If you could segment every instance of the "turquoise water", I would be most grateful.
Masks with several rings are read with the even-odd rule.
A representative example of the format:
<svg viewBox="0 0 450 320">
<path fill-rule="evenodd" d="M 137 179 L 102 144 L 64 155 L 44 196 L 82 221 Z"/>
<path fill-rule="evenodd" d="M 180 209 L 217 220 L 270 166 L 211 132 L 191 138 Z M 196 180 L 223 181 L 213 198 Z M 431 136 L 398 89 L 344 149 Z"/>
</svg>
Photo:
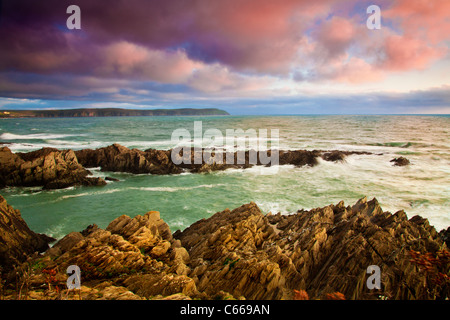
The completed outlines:
<svg viewBox="0 0 450 320">
<path fill-rule="evenodd" d="M 102 172 L 97 167 L 92 170 L 95 176 L 111 176 L 121 180 L 102 187 L 80 187 L 49 191 L 42 191 L 37 188 L 8 188 L 0 191 L 10 204 L 21 211 L 23 217 L 32 229 L 59 238 L 72 231 L 80 231 L 90 224 L 95 223 L 105 228 L 111 220 L 123 214 L 133 216 L 157 209 L 173 231 L 183 229 L 196 221 L 228 208 L 232 209 L 250 201 L 256 202 L 264 212 L 287 213 L 323 206 L 343 200 L 350 205 L 363 196 L 376 197 L 384 209 L 394 212 L 403 208 L 409 217 L 419 214 L 427 218 L 439 230 L 450 226 L 450 117 L 440 116 L 229 116 L 223 117 L 128 117 L 104 118 L 12 119 L 0 120 L 0 140 L 15 152 L 31 151 L 44 147 L 71 149 L 97 148 L 115 143 L 144 150 L 149 148 L 166 149 L 174 147 L 171 136 L 174 129 L 185 128 L 194 136 L 194 121 L 202 121 L 203 132 L 214 127 L 225 135 L 227 129 L 268 129 L 268 139 L 257 138 L 270 145 L 276 145 L 270 134 L 276 128 L 279 132 L 280 139 L 278 144 L 280 149 L 329 149 L 369 151 L 375 155 L 355 155 L 348 157 L 344 163 L 320 162 L 318 166 L 297 168 L 291 166 L 267 167 L 254 167 L 250 169 L 234 169 L 206 174 L 190 174 L 157 176 Z M 406 156 L 412 163 L 406 167 L 395 167 L 388 161 L 401 155 Z"/>
</svg>

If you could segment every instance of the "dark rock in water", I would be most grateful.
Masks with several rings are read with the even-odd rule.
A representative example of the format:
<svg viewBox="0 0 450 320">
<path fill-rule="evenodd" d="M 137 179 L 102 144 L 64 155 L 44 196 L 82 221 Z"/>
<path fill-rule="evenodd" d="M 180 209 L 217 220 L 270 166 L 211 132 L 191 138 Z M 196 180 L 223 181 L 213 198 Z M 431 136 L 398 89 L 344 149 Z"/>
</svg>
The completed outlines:
<svg viewBox="0 0 450 320">
<path fill-rule="evenodd" d="M 323 159 L 327 161 L 334 161 L 332 162 L 342 161 L 344 160 L 346 156 L 344 152 L 335 150 L 336 151 L 328 152 L 324 153 L 322 156 Z"/>
<path fill-rule="evenodd" d="M 175 166 L 170 159 L 170 151 L 150 149 L 146 151 L 142 151 L 137 149 L 129 149 L 118 144 L 113 144 L 113 145 L 106 147 L 93 150 L 89 149 L 74 151 L 78 159 L 79 163 L 86 167 L 101 167 L 102 171 L 125 172 L 139 174 L 143 173 L 162 174 L 181 173 L 181 169 Z"/>
<path fill-rule="evenodd" d="M 66 150 L 60 151 L 53 148 L 45 148 L 27 153 L 12 153 L 8 147 L 2 147 L 0 150 L 0 187 L 11 186 L 23 186 L 28 187 L 37 186 L 41 186 L 45 189 L 53 189 L 64 188 L 77 185 L 103 185 L 107 183 L 102 179 L 98 178 L 88 177 L 89 171 L 79 164 L 77 158 L 72 150 Z"/>
<path fill-rule="evenodd" d="M 308 166 L 318 165 L 318 156 L 327 161 L 342 161 L 347 156 L 353 154 L 368 154 L 364 152 L 345 151 L 295 150 L 284 151 L 272 150 L 258 152 L 254 150 L 227 152 L 208 149 L 197 150 L 190 147 L 185 155 L 182 149 L 177 153 L 173 150 L 162 150 L 148 149 L 144 151 L 136 149 L 129 149 L 118 144 L 113 145 L 93 150 L 85 149 L 76 151 L 68 150 L 59 150 L 52 148 L 45 148 L 31 152 L 14 154 L 6 147 L 0 147 L 0 188 L 8 186 L 41 186 L 45 189 L 58 189 L 79 185 L 90 186 L 107 184 L 104 179 L 96 177 L 90 177 L 91 172 L 84 167 L 101 167 L 101 171 L 124 172 L 139 174 L 145 173 L 158 175 L 167 174 L 179 174 L 183 172 L 203 173 L 224 170 L 230 168 L 249 168 L 255 165 L 262 165 L 269 166 L 273 165 L 272 159 L 278 159 L 275 164 L 283 165 Z M 105 179 L 111 181 L 119 181 L 107 176 Z M 274 152 L 278 152 L 278 156 L 273 158 Z"/>
<path fill-rule="evenodd" d="M 87 149 L 75 151 L 79 163 L 86 167 L 96 167 L 100 166 L 103 171 L 125 172 L 134 173 L 167 174 L 177 174 L 187 171 L 195 173 L 218 171 L 230 168 L 249 168 L 255 165 L 266 165 L 270 166 L 272 164 L 261 160 L 263 156 L 270 158 L 274 150 L 269 150 L 266 152 L 258 152 L 254 150 L 250 150 L 233 152 L 225 152 L 216 150 L 187 148 L 187 154 L 183 154 L 184 149 L 176 150 L 162 150 L 148 149 L 144 151 L 136 149 L 129 149 L 118 144 L 115 144 L 110 146 L 93 150 Z M 297 166 L 313 166 L 318 164 L 318 157 L 322 157 L 325 161 L 341 161 L 347 156 L 353 154 L 371 154 L 366 152 L 348 151 L 342 151 L 298 150 L 278 151 L 278 164 L 283 165 L 291 164 Z M 216 161 L 216 152 L 219 156 L 220 161 Z M 174 154 L 175 160 L 172 159 L 172 153 Z"/>
<path fill-rule="evenodd" d="M 115 178 L 113 178 L 108 176 L 103 180 L 116 182 L 121 181 L 119 179 Z"/>
<path fill-rule="evenodd" d="M 410 162 L 407 158 L 400 156 L 402 157 L 395 158 L 389 161 L 394 163 L 394 166 L 405 166 L 410 164 Z"/>
<path fill-rule="evenodd" d="M 302 150 L 293 150 L 289 151 L 280 151 L 279 156 L 279 161 L 280 165 L 284 165 L 289 164 L 297 166 L 302 166 L 306 165 L 311 166 L 318 164 L 317 158 L 320 156 L 321 152 L 317 150 L 312 151 Z"/>
<path fill-rule="evenodd" d="M 55 241 L 55 239 L 42 234 L 38 234 L 30 230 L 24 220 L 23 220 L 19 211 L 12 208 L 1 195 L 0 197 L 0 267 L 5 272 L 11 271 L 16 266 L 25 260 L 36 252 L 42 252 L 48 249 L 48 243 Z"/>
</svg>

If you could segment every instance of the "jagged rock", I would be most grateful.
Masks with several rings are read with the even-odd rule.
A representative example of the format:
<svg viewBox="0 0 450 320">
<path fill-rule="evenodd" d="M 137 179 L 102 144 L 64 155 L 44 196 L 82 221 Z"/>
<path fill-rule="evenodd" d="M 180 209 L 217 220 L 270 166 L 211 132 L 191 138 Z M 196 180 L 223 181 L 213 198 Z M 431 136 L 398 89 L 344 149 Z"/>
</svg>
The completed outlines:
<svg viewBox="0 0 450 320">
<path fill-rule="evenodd" d="M 88 300 L 143 300 L 144 298 L 132 292 L 127 288 L 120 286 L 114 286 L 110 281 L 105 281 L 96 286 L 91 288 L 84 286 L 81 289 L 80 296 L 83 296 L 83 299 Z"/>
<path fill-rule="evenodd" d="M 41 265 L 41 269 L 56 269 L 60 271 L 58 281 L 63 284 L 67 276 L 64 272 L 69 265 L 76 265 L 81 269 L 83 282 L 91 282 L 95 284 L 90 291 L 83 291 L 84 298 L 103 299 L 124 299 L 133 298 L 136 293 L 139 298 L 163 294 L 165 296 L 180 293 L 190 296 L 198 295 L 194 280 L 185 275 L 191 271 L 186 264 L 190 261 L 188 252 L 180 245 L 180 241 L 173 239 L 169 226 L 160 218 L 159 212 L 151 211 L 143 215 L 139 215 L 133 218 L 123 215 L 113 220 L 106 229 L 102 229 L 95 225 L 90 225 L 83 231 L 70 233 L 60 240 L 39 259 L 32 263 Z M 33 278 L 35 285 L 41 284 L 45 281 L 42 275 L 37 274 Z M 105 290 L 98 286 L 99 282 L 104 284 Z"/>
<path fill-rule="evenodd" d="M 67 150 L 61 151 L 51 148 L 45 148 L 27 153 L 12 153 L 10 149 L 3 146 L 0 150 L 0 187 L 13 186 L 43 186 L 44 189 L 51 189 L 64 188 L 76 185 L 103 185 L 107 182 L 100 178 L 87 177 L 91 173 L 78 163 L 77 158 L 72 150 Z"/>
<path fill-rule="evenodd" d="M 279 156 L 279 161 L 280 165 L 291 164 L 297 166 L 302 166 L 306 165 L 311 166 L 318 164 L 318 160 L 317 159 L 320 155 L 320 151 L 316 150 L 312 151 L 300 150 L 295 150 L 291 151 L 280 151 Z"/>
<path fill-rule="evenodd" d="M 22 262 L 23 262 L 30 256 L 36 252 L 42 252 L 48 249 L 48 243 L 56 240 L 43 234 L 38 234 L 30 230 L 26 223 L 22 218 L 19 210 L 16 210 L 11 207 L 1 195 L 0 198 L 0 267 L 6 273 Z"/>
<path fill-rule="evenodd" d="M 198 292 L 195 285 L 194 280 L 184 275 L 164 274 L 157 275 L 149 274 L 137 275 L 129 277 L 124 281 L 124 285 L 132 291 L 139 295 L 147 298 L 151 298 L 156 295 L 169 296 L 180 293 L 187 296 L 197 296 Z"/>
<path fill-rule="evenodd" d="M 186 157 L 187 161 L 175 164 L 172 158 L 172 150 L 162 150 L 148 149 L 144 151 L 136 149 L 129 149 L 117 143 L 107 147 L 96 149 L 85 149 L 76 151 L 68 150 L 59 150 L 52 148 L 46 148 L 26 153 L 12 153 L 8 147 L 0 147 L 0 188 L 8 186 L 41 186 L 45 189 L 58 189 L 78 185 L 92 186 L 97 185 L 105 185 L 107 181 L 98 177 L 89 177 L 90 172 L 84 167 L 101 167 L 102 171 L 125 172 L 139 174 L 145 173 L 154 174 L 177 174 L 187 171 L 195 173 L 213 172 L 230 168 L 248 168 L 254 165 L 266 165 L 270 167 L 271 163 L 260 159 L 264 155 L 269 159 L 274 151 L 260 152 L 253 150 L 223 153 L 222 162 L 215 161 L 216 151 L 205 149 L 196 150 L 192 147 Z M 289 151 L 279 151 L 278 164 L 283 165 L 289 164 L 297 166 L 313 166 L 319 163 L 317 158 L 321 157 L 327 161 L 341 161 L 350 154 L 367 154 L 366 152 L 342 151 L 323 151 L 291 150 Z M 181 149 L 178 154 L 174 156 L 175 160 L 183 156 Z M 107 176 L 105 179 L 111 181 L 119 181 Z"/>
<path fill-rule="evenodd" d="M 163 174 L 179 173 L 182 171 L 173 164 L 170 158 L 170 151 L 149 149 L 145 151 L 143 151 L 136 149 L 129 149 L 118 144 L 113 144 L 113 145 L 106 147 L 93 150 L 89 149 L 80 150 L 75 152 L 79 162 L 86 167 L 101 167 L 103 171 L 126 172 L 140 174 L 140 173 Z"/>
<path fill-rule="evenodd" d="M 369 155 L 373 153 L 362 151 L 348 151 L 332 150 L 334 151 L 325 152 L 321 152 L 321 156 L 324 160 L 333 162 L 344 161 L 347 156 L 352 155 Z"/>
<path fill-rule="evenodd" d="M 410 164 L 410 162 L 407 158 L 400 156 L 402 157 L 395 158 L 389 161 L 394 163 L 394 166 L 405 166 Z"/>
<path fill-rule="evenodd" d="M 178 174 L 186 170 L 195 173 L 203 173 L 224 170 L 230 168 L 248 168 L 254 165 L 271 165 L 261 160 L 262 154 L 270 158 L 272 154 L 273 150 L 259 152 L 252 150 L 222 153 L 221 162 L 216 161 L 215 155 L 221 151 L 206 149 L 187 148 L 187 154 L 183 154 L 184 150 L 180 148 L 179 150 L 162 150 L 148 149 L 144 151 L 136 149 L 129 149 L 118 144 L 114 144 L 110 146 L 93 150 L 89 149 L 80 150 L 75 152 L 79 162 L 86 167 L 100 167 L 104 171 L 114 171 L 134 173 L 169 174 Z M 287 151 L 279 150 L 279 164 L 284 165 L 289 164 L 297 166 L 313 166 L 319 163 L 317 158 L 320 157 L 327 161 L 341 161 L 347 156 L 353 154 L 371 154 L 367 152 L 349 151 L 340 151 L 336 150 L 328 151 L 315 150 L 311 151 L 303 150 L 289 150 Z M 171 159 L 173 154 L 175 159 Z"/>
<path fill-rule="evenodd" d="M 439 232 L 440 237 L 442 238 L 445 243 L 446 243 L 447 247 L 450 247 L 450 227 L 446 228 L 448 229 L 444 229 Z"/>
<path fill-rule="evenodd" d="M 105 230 L 101 229 L 94 225 L 80 233 L 71 233 L 59 241 L 48 253 L 59 266 L 63 269 L 70 265 L 78 265 L 84 272 L 84 277 L 88 279 L 99 279 L 108 278 L 132 272 L 151 271 L 160 274 L 164 269 L 168 269 L 172 265 L 166 265 L 164 261 L 169 262 L 169 253 L 172 237 L 169 227 L 159 217 L 159 212 L 152 211 L 142 216 L 137 216 L 133 219 L 125 215 L 120 216 L 111 222 Z"/>
<path fill-rule="evenodd" d="M 31 287 L 28 291 L 31 298 L 57 297 L 55 291 L 48 290 L 42 294 L 35 292 L 51 286 L 47 275 L 52 269 L 55 274 L 53 286 L 65 288 L 66 268 L 73 264 L 81 267 L 82 287 L 78 294 L 85 299 L 143 299 L 178 298 L 209 299 L 222 298 L 245 299 L 293 299 L 295 292 L 305 291 L 311 299 L 324 298 L 329 294 L 338 292 L 347 299 L 375 299 L 381 296 L 390 299 L 444 299 L 450 296 L 448 285 L 431 292 L 432 279 L 412 260 L 411 251 L 444 256 L 449 255 L 445 241 L 448 230 L 438 234 L 425 218 L 415 216 L 409 219 L 404 211 L 394 213 L 384 212 L 376 199 L 362 198 L 352 206 L 345 206 L 343 202 L 325 207 L 299 211 L 291 215 L 271 214 L 264 215 L 255 203 L 249 203 L 233 210 L 228 209 L 196 222 L 186 229 L 172 234 L 168 226 L 155 210 L 133 218 L 123 215 L 113 220 L 105 230 L 93 224 L 80 232 L 72 232 L 58 242 L 42 256 L 31 258 L 21 266 L 24 273 L 17 282 L 24 281 Z M 381 289 L 372 290 L 366 286 L 368 266 L 377 265 L 381 271 Z M 440 261 L 442 270 L 449 270 L 449 259 Z M 73 294 L 65 290 L 62 294 Z"/>
<path fill-rule="evenodd" d="M 254 203 L 242 206 L 232 211 L 227 210 L 195 223 L 182 232 L 175 232 L 174 237 L 180 240 L 190 254 L 192 272 L 188 275 L 196 280 L 197 288 L 211 296 L 218 290 L 230 292 L 234 297 L 244 296 L 249 299 L 291 299 L 294 290 L 306 290 L 310 297 L 319 298 L 336 291 L 343 293 L 347 299 L 368 299 L 383 295 L 392 299 L 416 299 L 422 297 L 424 276 L 410 261 L 408 250 L 435 252 L 445 245 L 427 220 L 416 216 L 408 220 L 403 210 L 396 213 L 383 212 L 376 199 L 369 201 L 365 197 L 351 207 L 345 207 L 343 203 L 296 213 L 292 215 L 263 215 Z M 378 265 L 382 272 L 382 289 L 375 292 L 368 289 L 366 285 L 367 276 L 366 271 L 369 265 Z"/>
</svg>

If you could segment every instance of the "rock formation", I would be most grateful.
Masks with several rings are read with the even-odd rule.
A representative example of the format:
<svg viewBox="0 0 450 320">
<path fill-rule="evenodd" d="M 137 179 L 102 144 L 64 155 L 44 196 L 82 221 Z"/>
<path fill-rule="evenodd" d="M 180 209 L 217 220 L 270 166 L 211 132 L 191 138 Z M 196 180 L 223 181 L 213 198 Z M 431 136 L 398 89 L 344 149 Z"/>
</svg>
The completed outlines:
<svg viewBox="0 0 450 320">
<path fill-rule="evenodd" d="M 138 174 L 142 173 L 159 174 L 181 173 L 182 170 L 174 165 L 170 158 L 170 151 L 149 149 L 150 150 L 143 151 L 136 149 L 129 149 L 118 144 L 113 144 L 113 145 L 106 147 L 93 150 L 91 149 L 87 149 L 75 151 L 79 163 L 86 167 L 100 167 L 104 171 L 125 172 Z"/>
<path fill-rule="evenodd" d="M 118 144 L 115 144 L 110 146 L 93 150 L 87 149 L 75 151 L 79 163 L 86 167 L 101 167 L 103 171 L 114 171 L 134 173 L 167 174 L 176 174 L 186 171 L 197 173 L 224 170 L 230 168 L 248 168 L 254 165 L 265 165 L 265 161 L 261 161 L 261 153 L 253 150 L 249 150 L 242 152 L 224 152 L 221 158 L 222 162 L 214 162 L 216 153 L 221 152 L 216 150 L 202 149 L 197 150 L 190 148 L 188 154 L 184 154 L 182 149 L 173 152 L 179 160 L 176 165 L 172 160 L 172 154 L 173 150 L 160 150 L 150 149 L 143 151 L 136 149 L 129 149 Z M 366 152 L 350 151 L 342 151 L 336 150 L 330 151 L 312 150 L 314 151 L 300 150 L 292 150 L 286 151 L 279 150 L 279 165 L 312 166 L 318 164 L 317 158 L 320 157 L 327 161 L 343 161 L 346 156 L 354 154 L 371 154 Z M 272 149 L 262 153 L 268 157 L 271 157 Z"/>
<path fill-rule="evenodd" d="M 202 149 L 198 152 L 192 148 L 188 154 L 178 153 L 178 157 L 186 157 L 187 161 L 175 164 L 172 158 L 172 150 L 161 150 L 149 149 L 144 151 L 136 149 L 130 149 L 118 144 L 114 144 L 107 147 L 74 151 L 70 150 L 59 150 L 52 148 L 46 148 L 26 153 L 12 153 L 8 147 L 0 147 L 0 188 L 8 186 L 41 186 L 45 189 L 56 189 L 79 185 L 106 185 L 105 179 L 97 177 L 89 177 L 90 171 L 85 168 L 100 167 L 102 171 L 123 172 L 138 174 L 179 174 L 186 171 L 196 173 L 209 172 L 223 170 L 230 168 L 248 168 L 254 165 L 272 165 L 262 160 L 262 156 L 270 158 L 272 150 L 261 153 L 251 150 L 243 152 L 229 152 L 222 155 L 223 162 L 215 162 L 215 152 L 207 149 Z M 294 150 L 286 151 L 280 150 L 279 155 L 279 165 L 312 166 L 317 165 L 319 156 L 326 161 L 343 161 L 346 156 L 354 154 L 369 154 L 365 152 L 349 151 Z M 113 177 L 106 180 L 114 181 Z"/>
<path fill-rule="evenodd" d="M 91 173 L 78 163 L 77 158 L 72 150 L 65 150 L 61 151 L 51 148 L 45 148 L 35 151 L 27 153 L 12 153 L 10 149 L 6 147 L 0 147 L 0 187 L 13 186 L 42 186 L 46 189 L 55 189 L 64 188 L 76 185 L 103 185 L 107 182 L 100 178 L 87 177 Z"/>
<path fill-rule="evenodd" d="M 405 166 L 410 164 L 410 162 L 407 158 L 403 157 L 397 157 L 399 158 L 395 158 L 389 161 L 395 163 L 392 165 L 397 166 Z"/>
<path fill-rule="evenodd" d="M 197 280 L 197 289 L 213 295 L 215 290 L 225 290 L 236 297 L 241 296 L 251 299 L 291 299 L 294 290 L 306 290 L 310 297 L 324 297 L 327 293 L 340 292 L 348 299 L 370 299 L 382 295 L 392 299 L 411 299 L 420 298 L 424 296 L 423 277 L 409 260 L 408 250 L 436 252 L 445 246 L 433 227 L 429 226 L 428 221 L 417 216 L 408 220 L 403 210 L 393 214 L 382 211 L 376 199 L 368 201 L 364 198 L 351 207 L 345 207 L 343 203 L 306 211 L 301 210 L 292 215 L 262 215 L 258 207 L 252 203 L 231 211 L 227 210 L 194 224 L 182 232 L 178 232 L 173 236 L 179 239 L 190 254 L 192 273 L 188 275 Z M 368 290 L 366 286 L 367 275 L 366 271 L 369 265 L 378 265 L 382 272 L 382 290 Z"/>
<path fill-rule="evenodd" d="M 445 231 L 440 234 L 424 219 L 418 216 L 408 219 L 402 210 L 395 213 L 383 212 L 376 199 L 369 201 L 365 197 L 352 206 L 345 206 L 343 202 L 307 211 L 301 210 L 292 215 L 271 214 L 264 215 L 255 203 L 246 204 L 233 210 L 228 209 L 196 222 L 186 229 L 173 234 L 157 212 L 153 211 L 131 218 L 123 214 L 111 222 L 105 230 L 92 225 L 80 232 L 72 232 L 58 242 L 42 256 L 30 259 L 15 270 L 24 270 L 25 276 L 20 277 L 27 287 L 26 297 L 33 299 L 63 298 L 102 299 L 215 299 L 219 298 L 252 299 L 293 299 L 296 293 L 305 292 L 312 299 L 336 296 L 352 299 L 442 299 L 450 296 L 449 285 L 450 254 L 444 241 Z M 65 290 L 66 270 L 69 265 L 77 265 L 81 268 L 82 288 L 76 293 Z M 381 269 L 381 289 L 368 289 L 368 267 L 375 265 Z M 17 295 L 11 294 L 3 298 L 16 299 Z"/>
<path fill-rule="evenodd" d="M 19 211 L 12 208 L 0 194 L 0 271 L 7 272 L 13 270 L 15 266 L 26 260 L 30 256 L 37 252 L 43 252 L 49 248 L 48 243 L 56 240 L 45 235 L 37 234 L 29 229 L 24 220 L 23 220 Z"/>
</svg>

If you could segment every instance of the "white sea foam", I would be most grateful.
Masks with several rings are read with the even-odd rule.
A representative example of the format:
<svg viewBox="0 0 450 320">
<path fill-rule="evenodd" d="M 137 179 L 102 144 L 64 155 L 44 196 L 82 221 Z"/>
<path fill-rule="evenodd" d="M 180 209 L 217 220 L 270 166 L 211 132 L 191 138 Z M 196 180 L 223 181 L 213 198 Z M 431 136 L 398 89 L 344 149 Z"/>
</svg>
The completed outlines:
<svg viewBox="0 0 450 320">
<path fill-rule="evenodd" d="M 87 193 L 82 193 L 78 194 L 70 195 L 61 196 L 59 199 L 61 200 L 73 198 L 81 197 L 90 195 L 90 193 L 89 193 L 85 192 Z"/>
<path fill-rule="evenodd" d="M 11 151 L 16 152 L 27 152 L 36 150 L 44 148 L 69 149 L 76 150 L 88 148 L 92 148 L 93 149 L 105 146 L 103 143 L 97 142 L 78 142 L 72 141 L 50 140 L 44 140 L 48 143 L 26 143 L 24 142 L 20 143 L 14 142 L 6 145 Z"/>
<path fill-rule="evenodd" d="M 170 214 L 167 221 L 171 226 L 183 228 L 204 217 L 228 207 L 232 209 L 241 204 L 255 201 L 264 212 L 288 214 L 297 210 L 321 207 L 344 200 L 346 205 L 352 205 L 361 197 L 377 198 L 383 210 L 394 212 L 403 208 L 409 217 L 418 214 L 426 218 L 439 230 L 450 225 L 450 191 L 448 179 L 450 172 L 449 140 L 448 136 L 449 118 L 425 117 L 337 117 L 270 117 L 264 118 L 224 119 L 228 127 L 279 128 L 280 135 L 279 150 L 307 149 L 365 151 L 376 153 L 372 155 L 350 155 L 342 162 L 331 162 L 320 159 L 317 166 L 296 167 L 291 165 L 274 167 L 257 166 L 247 169 L 229 169 L 208 174 L 200 174 L 185 172 L 181 175 L 154 176 L 125 173 L 113 173 L 127 178 L 121 183 L 111 184 L 103 188 L 77 188 L 73 190 L 46 190 L 33 193 L 19 189 L 5 191 L 25 216 L 36 216 L 41 212 L 64 212 L 70 217 L 80 215 L 80 207 L 96 202 L 108 204 L 97 208 L 95 213 L 107 221 L 125 212 L 118 211 L 125 202 L 134 214 L 142 214 L 148 207 Z M 180 126 L 178 120 L 172 123 L 170 118 L 147 119 L 141 118 L 136 121 L 162 122 L 155 132 L 148 132 L 148 141 L 140 141 L 143 127 L 130 125 L 128 117 L 125 126 L 120 118 L 111 128 L 110 120 L 100 119 L 86 120 L 91 123 L 77 131 L 87 135 L 70 135 L 78 124 L 67 121 L 67 130 L 61 126 L 45 134 L 38 121 L 30 125 L 31 131 L 17 131 L 21 124 L 16 120 L 1 123 L 0 141 L 12 143 L 6 145 L 14 151 L 29 151 L 45 147 L 80 149 L 104 147 L 116 142 L 126 146 L 144 150 L 148 148 L 162 149 L 174 147 L 170 138 L 173 129 Z M 249 149 L 249 145 L 259 142 L 270 146 L 269 138 L 239 137 L 227 146 L 225 138 L 216 150 Z M 67 220 L 64 229 L 82 230 L 87 224 L 95 222 L 93 214 L 86 218 Z M 403 167 L 393 166 L 390 159 L 403 155 L 411 161 L 411 165 Z M 34 223 L 39 224 L 40 230 L 54 227 L 41 224 L 50 222 L 36 219 Z M 94 168 L 93 175 L 104 176 L 109 173 Z M 217 125 L 225 133 L 223 121 L 221 117 Z M 59 228 L 61 222 L 54 220 L 55 228 Z M 214 201 L 214 206 L 207 206 L 208 201 Z M 162 196 L 170 201 L 158 201 Z M 243 142 L 247 143 L 245 147 L 239 146 Z M 188 140 L 186 144 L 191 145 L 193 141 Z M 103 130 L 104 120 L 107 125 Z"/>
<path fill-rule="evenodd" d="M 119 144 L 129 148 L 147 149 L 152 148 L 158 147 L 158 149 L 170 149 L 175 147 L 176 145 L 173 141 L 169 140 L 157 140 L 153 141 L 122 141 L 116 142 Z"/>
<path fill-rule="evenodd" d="M 0 139 L 7 140 L 32 140 L 37 139 L 41 140 L 50 139 L 57 139 L 75 136 L 79 136 L 79 134 L 52 134 L 46 133 L 28 134 L 22 135 L 5 132 L 6 133 L 4 133 L 0 135 Z"/>
<path fill-rule="evenodd" d="M 126 189 L 121 189 L 115 188 L 117 189 L 111 189 L 98 191 L 90 192 L 85 192 L 77 194 L 69 195 L 65 195 L 60 197 L 56 199 L 56 201 L 63 200 L 67 199 L 74 198 L 89 196 L 102 195 L 106 194 L 110 194 L 123 191 Z"/>
<path fill-rule="evenodd" d="M 295 165 L 277 165 L 269 166 L 255 165 L 251 167 L 247 168 L 228 168 L 224 170 L 218 171 L 214 171 L 215 174 L 220 175 L 232 175 L 239 174 L 262 175 L 275 175 L 287 171 L 291 170 L 295 168 Z"/>
<path fill-rule="evenodd" d="M 201 185 L 185 187 L 131 187 L 128 189 L 145 191 L 160 192 L 175 192 L 188 190 L 202 188 L 212 188 L 220 186 L 225 186 L 225 184 L 204 184 L 206 185 Z"/>
<path fill-rule="evenodd" d="M 267 213 L 277 214 L 278 213 L 285 214 L 289 214 L 293 213 L 289 208 L 293 205 L 291 202 L 287 201 L 274 201 L 260 200 L 256 200 L 255 202 L 261 210 L 262 212 Z"/>
</svg>

